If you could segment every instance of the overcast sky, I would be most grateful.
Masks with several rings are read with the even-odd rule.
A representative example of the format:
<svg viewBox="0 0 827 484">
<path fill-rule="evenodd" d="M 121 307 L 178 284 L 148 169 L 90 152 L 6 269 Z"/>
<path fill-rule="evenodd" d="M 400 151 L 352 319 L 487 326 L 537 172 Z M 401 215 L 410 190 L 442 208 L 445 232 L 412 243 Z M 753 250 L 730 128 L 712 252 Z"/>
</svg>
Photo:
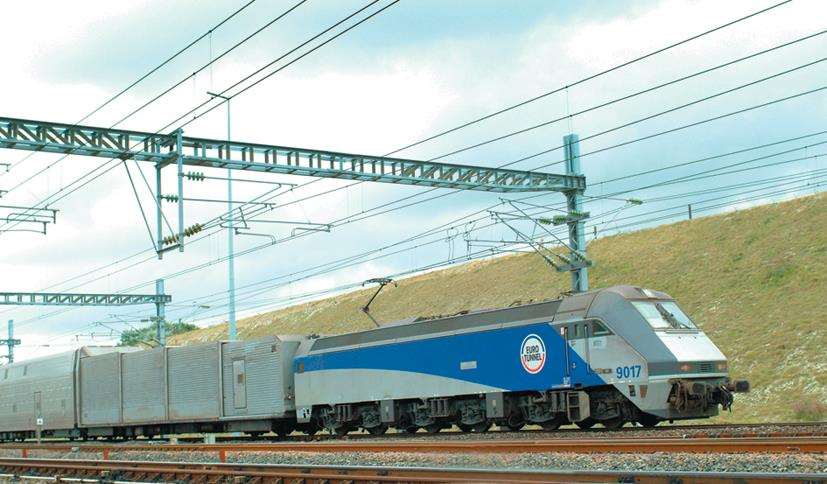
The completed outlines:
<svg viewBox="0 0 827 484">
<path fill-rule="evenodd" d="M 554 89 L 777 3 L 768 1 L 489 1 L 404 0 L 232 100 L 232 137 L 239 140 L 378 155 Z M 14 2 L 4 6 L 2 25 L 6 40 L 0 85 L 0 116 L 74 123 L 244 4 L 236 1 L 133 1 L 127 2 Z M 123 165 L 114 168 L 50 206 L 61 210 L 45 236 L 29 232 L 0 232 L 0 291 L 153 292 L 152 281 L 163 276 L 174 301 L 167 316 L 205 324 L 226 319 L 225 232 L 217 232 L 159 260 L 153 258 L 150 240 Z M 804 147 L 827 140 L 825 134 L 603 185 L 599 181 L 826 130 L 827 96 L 821 91 L 587 156 L 581 162 L 590 187 L 586 195 L 599 196 L 779 152 L 795 151 L 741 167 L 798 158 L 805 159 L 771 167 L 629 193 L 645 204 L 610 213 L 628 204 L 621 200 L 596 200 L 587 207 L 596 218 L 601 233 L 633 229 L 625 217 L 724 195 L 736 195 L 707 205 L 728 203 L 701 215 L 819 190 L 802 184 L 824 182 L 824 175 L 792 179 L 784 186 L 739 196 L 743 189 L 658 201 L 654 198 L 825 169 L 825 145 Z M 250 252 L 236 259 L 237 286 L 271 280 L 239 294 L 240 317 L 283 304 L 298 296 L 419 268 L 465 254 L 464 226 L 435 235 L 428 245 L 308 278 L 305 269 L 387 245 L 500 202 L 497 194 L 460 192 Z M 796 1 L 478 124 L 395 154 L 414 159 L 429 159 L 516 130 L 566 115 L 823 30 L 827 4 L 821 0 Z M 209 98 L 205 92 L 222 90 L 364 5 L 358 1 L 309 0 L 195 77 L 192 73 L 298 1 L 258 0 L 156 73 L 83 122 L 108 127 L 182 78 L 186 82 L 117 127 L 154 132 Z M 824 58 L 827 48 L 823 35 L 585 114 L 439 160 L 493 167 L 559 146 L 564 135 L 572 131 L 584 138 L 656 113 Z M 17 352 L 19 359 L 110 341 L 107 328 L 124 329 L 153 314 L 153 308 L 8 308 L 0 309 L 0 322 L 13 317 L 24 344 Z M 824 61 L 688 107 L 583 141 L 580 152 L 589 152 L 824 86 L 827 72 Z M 368 183 L 303 200 L 349 183 L 326 179 L 280 195 L 274 200 L 288 204 L 262 216 L 267 219 L 328 223 L 404 197 L 410 203 L 450 192 Z M 12 163 L 11 172 L 0 175 L 0 190 L 10 190 L 0 203 L 27 206 L 65 195 L 73 180 L 109 160 L 74 156 L 61 160 L 59 155 L 0 150 L 0 163 Z M 185 136 L 226 137 L 226 111 L 220 107 L 184 126 Z M 187 182 L 188 196 L 225 199 L 225 181 Z M 214 203 L 187 203 L 187 226 L 219 215 L 225 207 Z M 134 163 L 129 163 L 143 207 L 154 228 L 153 200 Z M 246 202 L 274 188 L 256 183 L 237 183 L 234 198 Z M 502 226 L 471 231 L 471 239 L 509 239 L 515 236 Z M 561 149 L 511 166 L 530 170 L 561 159 Z M 292 226 L 252 223 L 250 231 L 289 237 Z M 272 175 L 236 174 L 245 178 L 303 184 L 313 179 Z M 258 247 L 270 239 L 250 235 L 235 237 L 238 251 Z M 561 202 L 562 195 L 549 194 L 533 201 L 546 204 Z M 154 169 L 141 161 L 145 176 L 154 189 Z M 166 204 L 169 219 L 175 225 L 175 205 Z M 381 0 L 356 19 L 390 3 Z M 175 182 L 172 170 L 163 179 L 168 188 Z"/>
</svg>

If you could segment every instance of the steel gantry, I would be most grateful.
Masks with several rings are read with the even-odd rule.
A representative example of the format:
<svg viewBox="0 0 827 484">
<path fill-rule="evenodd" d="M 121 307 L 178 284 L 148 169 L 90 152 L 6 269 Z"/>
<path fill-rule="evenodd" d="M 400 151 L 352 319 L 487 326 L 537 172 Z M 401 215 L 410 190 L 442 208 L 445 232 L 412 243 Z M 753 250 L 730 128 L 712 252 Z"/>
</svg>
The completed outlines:
<svg viewBox="0 0 827 484">
<path fill-rule="evenodd" d="M 408 185 L 505 193 L 541 191 L 556 191 L 566 194 L 569 210 L 570 244 L 576 259 L 586 259 L 583 232 L 582 194 L 586 187 L 585 177 L 579 172 L 579 157 L 576 134 L 565 137 L 567 173 L 560 174 L 444 163 L 227 140 L 185 137 L 181 129 L 169 134 L 163 134 L 0 117 L 0 148 L 143 161 L 153 163 L 156 169 L 157 252 L 160 258 L 165 251 L 176 249 L 183 251 L 185 238 L 203 229 L 199 223 L 184 228 L 184 179 L 194 175 L 184 172 L 184 166 L 192 166 Z M 179 204 L 177 234 L 163 235 L 161 202 L 171 197 L 162 194 L 161 171 L 167 165 L 177 166 L 177 195 L 170 196 Z M 573 290 L 579 291 L 588 289 L 586 267 L 570 267 L 573 274 Z"/>
<path fill-rule="evenodd" d="M 28 305 L 51 306 L 115 306 L 166 303 L 171 302 L 171 296 L 162 294 L 144 295 L 110 294 L 85 294 L 63 293 L 0 292 L 0 305 Z"/>
<path fill-rule="evenodd" d="M 91 294 L 69 293 L 21 292 L 0 292 L 0 305 L 33 306 L 120 306 L 132 305 L 154 304 L 156 308 L 156 316 L 150 319 L 156 323 L 157 340 L 161 345 L 165 345 L 165 306 L 172 301 L 172 295 L 164 294 L 164 280 L 159 278 L 156 282 L 156 294 Z M 12 355 L 12 347 L 10 341 L 20 344 L 20 340 L 14 340 L 12 336 L 12 321 L 9 321 L 9 340 L 0 340 L 0 344 L 9 344 L 9 354 Z"/>
</svg>

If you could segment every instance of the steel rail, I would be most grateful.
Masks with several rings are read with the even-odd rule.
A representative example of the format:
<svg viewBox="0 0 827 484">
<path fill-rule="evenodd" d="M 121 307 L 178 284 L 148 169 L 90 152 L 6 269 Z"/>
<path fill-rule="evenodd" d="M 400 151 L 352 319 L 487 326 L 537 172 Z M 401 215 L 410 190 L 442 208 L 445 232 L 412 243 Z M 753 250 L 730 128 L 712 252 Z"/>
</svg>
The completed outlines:
<svg viewBox="0 0 827 484">
<path fill-rule="evenodd" d="M 681 438 L 561 439 L 474 440 L 390 440 L 386 439 L 353 441 L 224 443 L 208 444 L 90 444 L 46 444 L 26 443 L 3 445 L 2 449 L 20 449 L 22 456 L 27 457 L 31 451 L 40 450 L 67 452 L 76 451 L 102 453 L 106 460 L 112 452 L 197 452 L 218 453 L 220 461 L 225 461 L 227 453 L 264 452 L 304 452 L 327 453 L 361 452 L 438 453 L 549 453 L 556 452 L 579 453 L 652 453 L 656 452 L 691 453 L 827 453 L 827 437 L 808 437 L 764 437 L 722 438 L 715 437 Z"/>
<path fill-rule="evenodd" d="M 356 466 L 293 465 L 236 463 L 230 464 L 132 461 L 114 461 L 0 458 L 0 472 L 10 477 L 48 475 L 57 478 L 97 478 L 101 481 L 111 482 L 126 479 L 140 480 L 146 482 L 185 480 L 190 481 L 214 482 L 230 478 L 231 482 L 243 480 L 258 482 L 295 482 L 310 483 L 411 482 L 420 483 L 439 482 L 519 483 L 588 482 L 688 483 L 723 482 L 740 483 L 763 482 L 785 483 L 822 482 L 825 474 L 781 473 L 686 472 L 630 471 L 607 471 L 500 469 Z"/>
</svg>

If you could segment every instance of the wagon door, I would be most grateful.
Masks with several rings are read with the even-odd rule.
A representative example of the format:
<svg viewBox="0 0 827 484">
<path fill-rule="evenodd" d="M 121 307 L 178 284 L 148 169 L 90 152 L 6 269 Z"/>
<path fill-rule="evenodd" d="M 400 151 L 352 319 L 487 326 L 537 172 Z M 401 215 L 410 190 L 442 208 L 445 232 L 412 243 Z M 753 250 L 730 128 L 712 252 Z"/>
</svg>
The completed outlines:
<svg viewBox="0 0 827 484">
<path fill-rule="evenodd" d="M 233 361 L 233 390 L 234 408 L 239 409 L 247 408 L 246 376 L 246 367 L 245 360 L 241 359 Z"/>
</svg>

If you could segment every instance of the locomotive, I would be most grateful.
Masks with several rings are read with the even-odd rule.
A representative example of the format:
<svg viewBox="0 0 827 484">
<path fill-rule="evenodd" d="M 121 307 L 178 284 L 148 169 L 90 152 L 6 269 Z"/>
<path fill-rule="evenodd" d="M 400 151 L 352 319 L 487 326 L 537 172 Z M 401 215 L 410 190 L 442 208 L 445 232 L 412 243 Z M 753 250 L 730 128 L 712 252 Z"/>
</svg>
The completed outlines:
<svg viewBox="0 0 827 484">
<path fill-rule="evenodd" d="M 0 440 L 31 438 L 37 430 L 44 436 L 76 438 L 153 436 L 180 433 L 246 432 L 255 436 L 271 431 L 283 436 L 295 431 L 311 434 L 323 429 L 340 436 L 359 429 L 378 435 L 392 428 L 400 432 L 437 432 L 455 425 L 465 432 L 485 432 L 493 425 L 516 431 L 529 424 L 552 430 L 571 423 L 585 429 L 596 424 L 612 429 L 634 422 L 649 428 L 661 422 L 711 417 L 732 406 L 734 393 L 749 391 L 748 381 L 730 381 L 726 357 L 681 309 L 673 298 L 663 292 L 625 285 L 565 296 L 558 299 L 504 308 L 471 311 L 445 317 L 407 320 L 364 331 L 331 336 L 271 336 L 260 340 L 223 342 L 147 350 L 91 347 L 0 368 Z"/>
</svg>

